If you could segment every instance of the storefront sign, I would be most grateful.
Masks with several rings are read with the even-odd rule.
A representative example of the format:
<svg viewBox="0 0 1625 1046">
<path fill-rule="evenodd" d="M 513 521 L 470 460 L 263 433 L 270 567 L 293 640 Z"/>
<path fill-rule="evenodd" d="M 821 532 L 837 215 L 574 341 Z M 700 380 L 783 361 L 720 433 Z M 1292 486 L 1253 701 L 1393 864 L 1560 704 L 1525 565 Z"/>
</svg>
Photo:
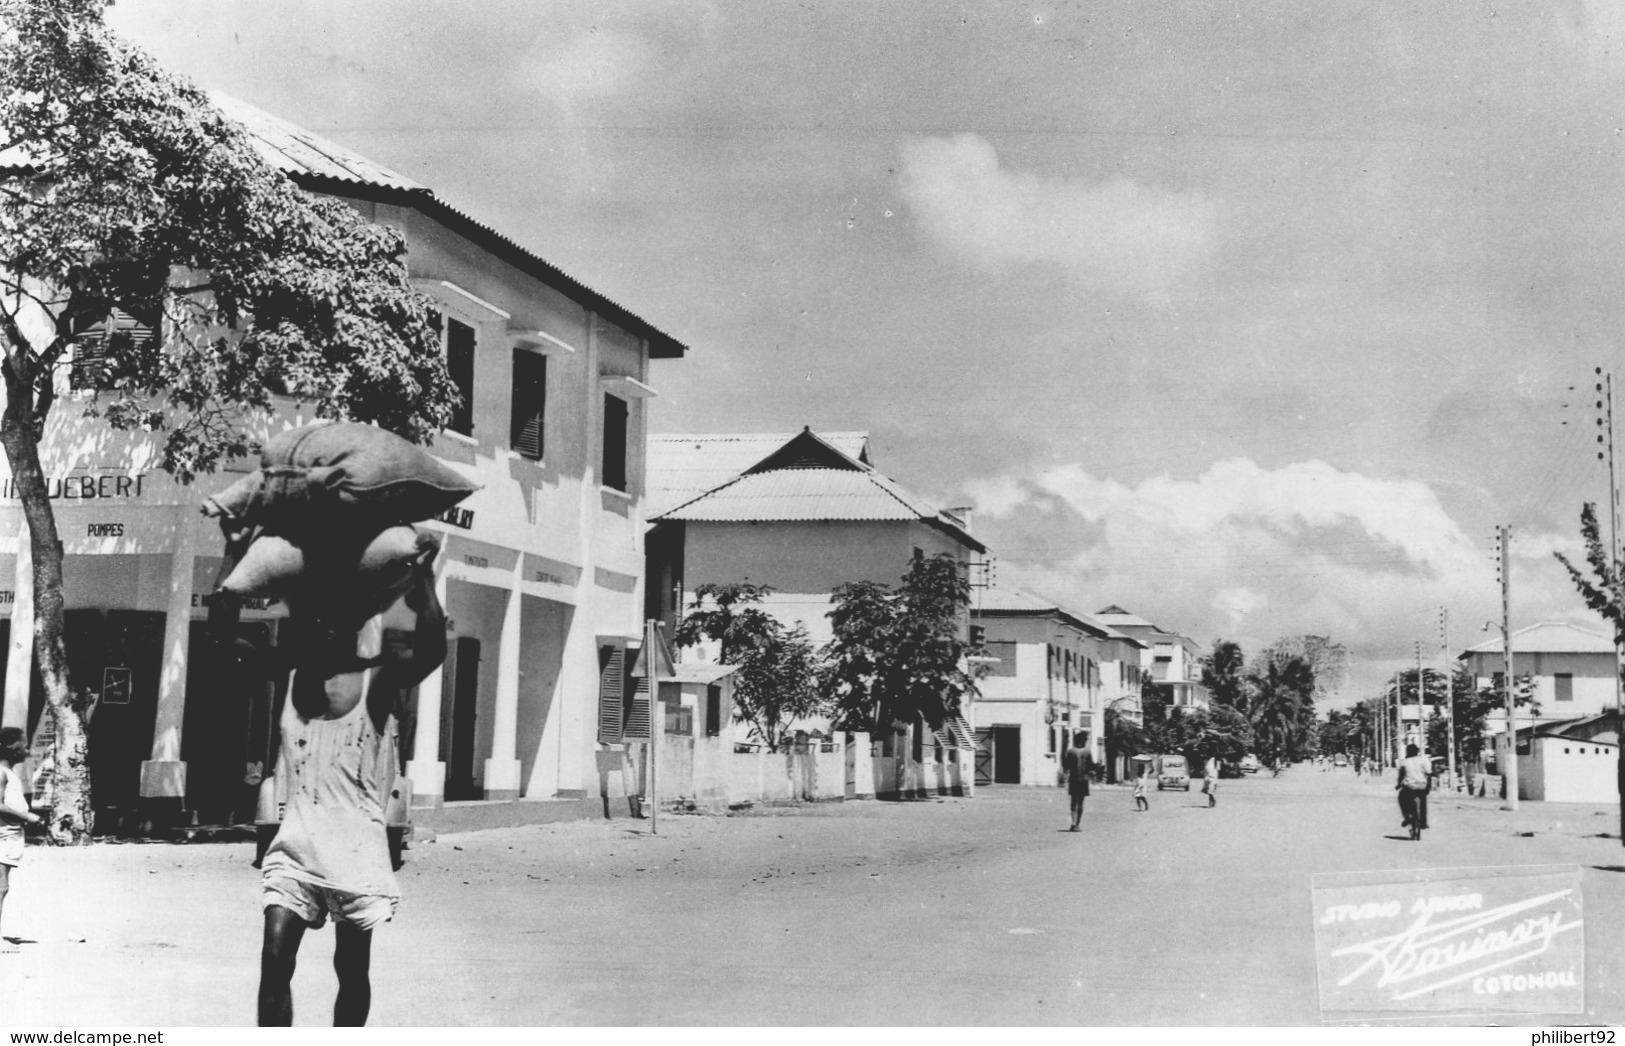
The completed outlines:
<svg viewBox="0 0 1625 1046">
<path fill-rule="evenodd" d="M 475 516 L 474 510 L 464 508 L 453 507 L 440 515 L 437 520 L 465 530 L 472 528 Z"/>
<path fill-rule="evenodd" d="M 469 554 L 465 554 L 463 558 L 466 564 L 472 567 L 481 568 L 487 568 L 491 565 L 486 557 Z"/>
<path fill-rule="evenodd" d="M 87 531 L 87 536 L 93 538 L 120 537 L 124 536 L 124 527 L 123 523 L 102 522 L 88 524 Z"/>
<path fill-rule="evenodd" d="M 73 475 L 46 479 L 48 496 L 53 500 L 82 500 L 142 497 L 144 475 L 105 474 L 101 475 Z M 19 500 L 17 481 L 10 476 L 0 480 L 0 500 Z"/>
<path fill-rule="evenodd" d="M 127 667 L 104 667 L 101 702 L 108 705 L 128 705 L 131 699 L 131 669 Z"/>
<path fill-rule="evenodd" d="M 1584 1011 L 1584 947 L 1579 868 L 1548 867 L 1397 871 L 1316 876 L 1312 889 L 1321 1011 L 1465 1013 L 1575 1013 Z"/>
</svg>

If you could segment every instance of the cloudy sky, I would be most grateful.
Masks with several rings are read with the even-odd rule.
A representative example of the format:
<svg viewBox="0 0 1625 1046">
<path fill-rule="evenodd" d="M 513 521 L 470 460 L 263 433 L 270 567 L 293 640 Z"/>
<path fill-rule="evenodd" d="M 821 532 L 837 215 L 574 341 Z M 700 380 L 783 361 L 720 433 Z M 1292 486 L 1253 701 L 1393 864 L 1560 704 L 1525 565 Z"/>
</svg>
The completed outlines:
<svg viewBox="0 0 1625 1046">
<path fill-rule="evenodd" d="M 417 179 L 692 346 L 688 359 L 657 365 L 656 431 L 869 430 L 881 470 L 941 504 L 975 504 L 975 530 L 999 555 L 999 576 L 1090 612 L 1116 602 L 1202 642 L 1234 637 L 1250 651 L 1287 633 L 1330 634 L 1355 654 L 1352 699 L 1423 649 L 1440 658 L 1439 609 L 1448 607 L 1454 647 L 1480 641 L 1499 610 L 1493 528 L 1513 524 L 1514 624 L 1591 618 L 1550 552 L 1576 546 L 1580 504 L 1609 497 L 1596 446 L 1595 371 L 1621 368 L 1625 282 L 1625 8 L 1603 1 L 1391 3 L 1283 0 L 1031 4 L 978 2 L 472 3 L 121 0 L 111 21 L 174 70 L 305 126 Z"/>
</svg>

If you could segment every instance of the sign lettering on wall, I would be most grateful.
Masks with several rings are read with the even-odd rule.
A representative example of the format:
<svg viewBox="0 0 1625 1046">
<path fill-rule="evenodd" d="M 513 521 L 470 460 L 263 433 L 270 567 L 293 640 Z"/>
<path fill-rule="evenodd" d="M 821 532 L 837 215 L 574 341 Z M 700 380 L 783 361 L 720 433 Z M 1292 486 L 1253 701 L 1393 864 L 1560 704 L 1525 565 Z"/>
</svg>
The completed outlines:
<svg viewBox="0 0 1625 1046">
<path fill-rule="evenodd" d="M 124 536 L 124 527 L 123 523 L 102 522 L 87 524 L 87 536 L 93 538 L 120 537 Z"/>
<path fill-rule="evenodd" d="M 437 520 L 465 530 L 472 528 L 475 516 L 474 511 L 466 508 L 453 507 L 440 515 Z"/>
<path fill-rule="evenodd" d="M 45 479 L 48 495 L 51 500 L 95 500 L 139 498 L 143 496 L 144 474 L 129 475 L 115 474 L 94 475 L 79 474 Z M 12 476 L 0 480 L 0 500 L 20 500 L 17 482 Z"/>
</svg>

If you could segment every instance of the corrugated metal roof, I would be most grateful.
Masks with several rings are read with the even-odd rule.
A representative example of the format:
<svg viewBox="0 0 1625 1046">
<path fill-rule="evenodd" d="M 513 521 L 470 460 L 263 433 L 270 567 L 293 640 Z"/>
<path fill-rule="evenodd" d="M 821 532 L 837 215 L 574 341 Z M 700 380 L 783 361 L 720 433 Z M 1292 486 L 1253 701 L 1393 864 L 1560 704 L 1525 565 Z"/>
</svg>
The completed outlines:
<svg viewBox="0 0 1625 1046">
<path fill-rule="evenodd" d="M 583 299 L 587 306 L 634 335 L 649 338 L 652 358 L 680 358 L 686 354 L 687 346 L 612 299 L 592 289 L 502 233 L 435 196 L 433 190 L 322 137 L 223 93 L 212 91 L 207 96 L 226 118 L 244 127 L 261 158 L 307 190 L 342 195 L 349 193 L 396 199 L 469 239 L 527 274 Z M 0 151 L 0 170 L 27 169 L 30 158 L 19 148 Z"/>
<path fill-rule="evenodd" d="M 291 176 L 309 176 L 407 192 L 429 192 L 426 187 L 402 175 L 346 149 L 316 134 L 217 91 L 210 91 L 209 98 L 224 115 L 247 129 L 256 149 L 269 164 Z"/>
<path fill-rule="evenodd" d="M 1542 622 L 1512 631 L 1513 655 L 1524 653 L 1614 653 L 1613 639 L 1606 635 L 1561 622 Z M 1473 653 L 1488 653 L 1499 654 L 1503 651 L 1502 639 L 1498 636 L 1468 648 L 1461 656 Z M 1515 675 L 1518 667 L 1514 664 Z"/>
<path fill-rule="evenodd" d="M 665 514 L 664 518 L 689 521 L 870 520 L 912 520 L 935 514 L 927 508 L 915 504 L 884 484 L 874 473 L 841 469 L 785 469 L 742 476 Z"/>
<path fill-rule="evenodd" d="M 1138 646 L 1145 646 L 1141 641 L 1117 630 L 1095 617 L 1063 607 L 1056 602 L 1021 589 L 996 587 L 983 590 L 973 602 L 973 613 L 1010 614 L 1054 614 L 1071 620 L 1088 631 L 1095 631 L 1104 638 L 1119 640 Z"/>
<path fill-rule="evenodd" d="M 647 443 L 646 500 L 651 517 L 678 506 L 732 479 L 778 450 L 795 437 L 798 433 L 738 433 L 734 434 L 666 434 L 650 436 Z M 821 438 L 855 460 L 867 462 L 867 432 L 849 432 L 817 433 Z"/>
</svg>

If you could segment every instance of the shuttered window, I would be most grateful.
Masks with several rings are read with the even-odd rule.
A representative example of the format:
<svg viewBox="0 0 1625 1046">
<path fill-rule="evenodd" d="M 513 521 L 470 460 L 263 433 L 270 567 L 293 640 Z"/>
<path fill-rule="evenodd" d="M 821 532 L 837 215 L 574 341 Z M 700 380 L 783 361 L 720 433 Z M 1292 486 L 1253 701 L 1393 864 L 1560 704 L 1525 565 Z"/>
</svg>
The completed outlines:
<svg viewBox="0 0 1625 1046">
<path fill-rule="evenodd" d="M 623 737 L 628 740 L 649 740 L 651 735 L 650 702 L 649 677 L 643 676 L 628 680 Z"/>
<path fill-rule="evenodd" d="M 161 312 L 157 307 L 135 308 L 131 311 L 114 308 L 108 318 L 84 331 L 75 343 L 69 378 L 72 390 L 98 390 L 112 387 L 107 366 L 108 356 L 146 347 L 151 344 L 161 324 Z"/>
<path fill-rule="evenodd" d="M 513 361 L 510 444 L 514 451 L 530 460 L 539 460 L 543 457 L 546 387 L 546 356 L 519 348 L 513 351 Z"/>
<path fill-rule="evenodd" d="M 627 443 L 628 409 L 627 402 L 612 394 L 605 394 L 603 409 L 603 453 L 601 483 L 605 486 L 623 492 L 627 490 Z"/>
<path fill-rule="evenodd" d="M 598 740 L 602 743 L 619 744 L 623 738 L 624 701 L 626 677 L 625 651 L 623 647 L 612 645 L 601 645 L 599 649 L 600 677 Z"/>
<path fill-rule="evenodd" d="M 474 383 L 476 336 L 474 328 L 451 317 L 446 317 L 444 336 L 448 374 L 460 397 L 460 404 L 455 407 L 447 429 L 470 437 L 474 429 Z"/>
</svg>

